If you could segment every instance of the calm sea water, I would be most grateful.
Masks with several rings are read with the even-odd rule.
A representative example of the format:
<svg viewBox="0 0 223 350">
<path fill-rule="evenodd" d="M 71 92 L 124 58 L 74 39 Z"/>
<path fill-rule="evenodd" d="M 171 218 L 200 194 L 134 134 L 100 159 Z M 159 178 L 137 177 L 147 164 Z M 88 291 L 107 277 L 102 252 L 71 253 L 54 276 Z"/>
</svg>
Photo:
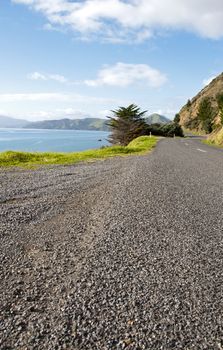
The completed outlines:
<svg viewBox="0 0 223 350">
<path fill-rule="evenodd" d="M 48 130 L 26 129 L 0 129 L 0 152 L 5 150 L 34 151 L 46 151 L 63 152 L 82 151 L 82 150 L 99 148 L 102 146 L 108 145 L 107 139 L 109 134 L 108 132 L 94 131 L 87 131 L 65 130 Z"/>
</svg>

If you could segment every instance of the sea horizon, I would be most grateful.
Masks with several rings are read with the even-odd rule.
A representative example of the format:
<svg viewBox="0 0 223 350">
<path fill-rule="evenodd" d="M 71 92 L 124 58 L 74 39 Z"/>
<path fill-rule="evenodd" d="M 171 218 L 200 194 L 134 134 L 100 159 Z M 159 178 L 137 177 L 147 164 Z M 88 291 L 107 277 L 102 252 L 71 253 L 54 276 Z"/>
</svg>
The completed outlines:
<svg viewBox="0 0 223 350">
<path fill-rule="evenodd" d="M 37 152 L 76 152 L 91 149 L 96 149 L 104 146 L 108 146 L 109 144 L 108 140 L 109 132 L 102 131 L 80 130 L 69 130 L 47 129 L 34 129 L 12 128 L 0 128 L 0 152 L 8 151 L 10 150 L 14 151 Z"/>
</svg>

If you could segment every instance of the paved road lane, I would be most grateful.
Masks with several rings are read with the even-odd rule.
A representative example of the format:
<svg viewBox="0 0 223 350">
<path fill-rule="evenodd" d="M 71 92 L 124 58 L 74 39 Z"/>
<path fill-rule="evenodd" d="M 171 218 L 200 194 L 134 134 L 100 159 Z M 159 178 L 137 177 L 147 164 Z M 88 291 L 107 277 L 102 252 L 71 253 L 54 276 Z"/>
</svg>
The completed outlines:
<svg viewBox="0 0 223 350">
<path fill-rule="evenodd" d="M 162 140 L 154 151 L 147 156 L 116 159 L 85 165 L 52 168 L 47 170 L 0 173 L 1 189 L 1 261 L 2 282 L 0 289 L 2 294 L 1 349 L 90 349 L 94 350 L 117 349 L 150 349 L 223 350 L 223 151 L 205 146 L 194 138 L 184 139 Z"/>
</svg>

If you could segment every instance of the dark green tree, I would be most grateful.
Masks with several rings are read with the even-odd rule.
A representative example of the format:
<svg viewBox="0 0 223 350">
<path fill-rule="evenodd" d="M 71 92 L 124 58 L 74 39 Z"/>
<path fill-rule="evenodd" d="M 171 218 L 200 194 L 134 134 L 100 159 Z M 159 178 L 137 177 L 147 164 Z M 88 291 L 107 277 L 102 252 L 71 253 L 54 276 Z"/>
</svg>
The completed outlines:
<svg viewBox="0 0 223 350">
<path fill-rule="evenodd" d="M 189 119 L 185 124 L 184 124 L 186 128 L 190 130 L 199 129 L 200 123 L 200 121 L 197 116 L 194 118 Z"/>
<path fill-rule="evenodd" d="M 173 120 L 175 124 L 179 124 L 180 120 L 180 115 L 181 114 L 177 113 L 174 118 L 174 120 Z"/>
<path fill-rule="evenodd" d="M 186 106 L 188 110 L 191 106 L 191 100 L 189 98 L 186 105 Z"/>
<path fill-rule="evenodd" d="M 200 120 L 202 124 L 202 127 L 206 133 L 210 133 L 212 130 L 212 125 L 213 119 L 215 115 L 215 111 L 212 106 L 210 98 L 206 97 L 204 97 L 201 101 L 199 105 L 197 116 L 198 120 Z"/>
<path fill-rule="evenodd" d="M 111 134 L 109 138 L 110 143 L 117 144 L 125 146 L 131 141 L 135 138 L 139 136 L 145 135 L 147 131 L 147 125 L 144 119 L 144 116 L 147 111 L 140 111 L 139 107 L 133 104 L 132 104 L 127 107 L 121 107 L 116 110 L 112 111 L 114 116 L 112 117 L 107 117 L 110 119 L 107 123 L 111 130 Z"/>
<path fill-rule="evenodd" d="M 217 98 L 218 108 L 221 120 L 221 124 L 223 125 L 223 93 L 221 93 L 217 95 L 216 100 Z"/>
<path fill-rule="evenodd" d="M 148 125 L 147 134 L 149 135 L 150 133 L 155 136 L 172 137 L 176 136 L 183 137 L 184 137 L 183 131 L 181 126 L 180 125 L 173 122 L 165 124 L 163 124 L 155 123 L 157 124 Z"/>
</svg>

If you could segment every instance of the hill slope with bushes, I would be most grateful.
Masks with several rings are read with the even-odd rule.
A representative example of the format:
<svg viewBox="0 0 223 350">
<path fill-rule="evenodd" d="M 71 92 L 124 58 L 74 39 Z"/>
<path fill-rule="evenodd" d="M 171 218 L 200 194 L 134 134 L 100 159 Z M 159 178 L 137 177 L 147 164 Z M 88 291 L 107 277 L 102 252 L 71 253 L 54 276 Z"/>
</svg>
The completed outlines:
<svg viewBox="0 0 223 350">
<path fill-rule="evenodd" d="M 67 130 L 92 130 L 107 131 L 108 129 L 105 119 L 93 118 L 76 119 L 72 119 L 64 118 L 65 119 L 55 120 L 47 120 L 38 122 L 28 123 L 25 128 L 40 129 L 48 129 Z"/>
<path fill-rule="evenodd" d="M 212 80 L 210 84 L 206 86 L 194 97 L 185 104 L 182 108 L 179 113 L 180 117 L 180 125 L 191 130 L 204 130 L 202 123 L 202 119 L 199 119 L 199 111 L 203 102 L 206 101 L 205 103 L 210 103 L 212 110 L 212 121 L 213 129 L 220 124 L 219 115 L 218 100 L 217 102 L 218 95 L 223 93 L 223 73 L 219 75 L 219 76 Z"/>
<path fill-rule="evenodd" d="M 194 97 L 185 104 L 182 108 L 179 113 L 180 121 L 179 120 L 180 125 L 189 130 L 194 131 L 203 132 L 210 135 L 208 138 L 210 142 L 214 144 L 223 145 L 223 73 L 214 79 Z"/>
</svg>

